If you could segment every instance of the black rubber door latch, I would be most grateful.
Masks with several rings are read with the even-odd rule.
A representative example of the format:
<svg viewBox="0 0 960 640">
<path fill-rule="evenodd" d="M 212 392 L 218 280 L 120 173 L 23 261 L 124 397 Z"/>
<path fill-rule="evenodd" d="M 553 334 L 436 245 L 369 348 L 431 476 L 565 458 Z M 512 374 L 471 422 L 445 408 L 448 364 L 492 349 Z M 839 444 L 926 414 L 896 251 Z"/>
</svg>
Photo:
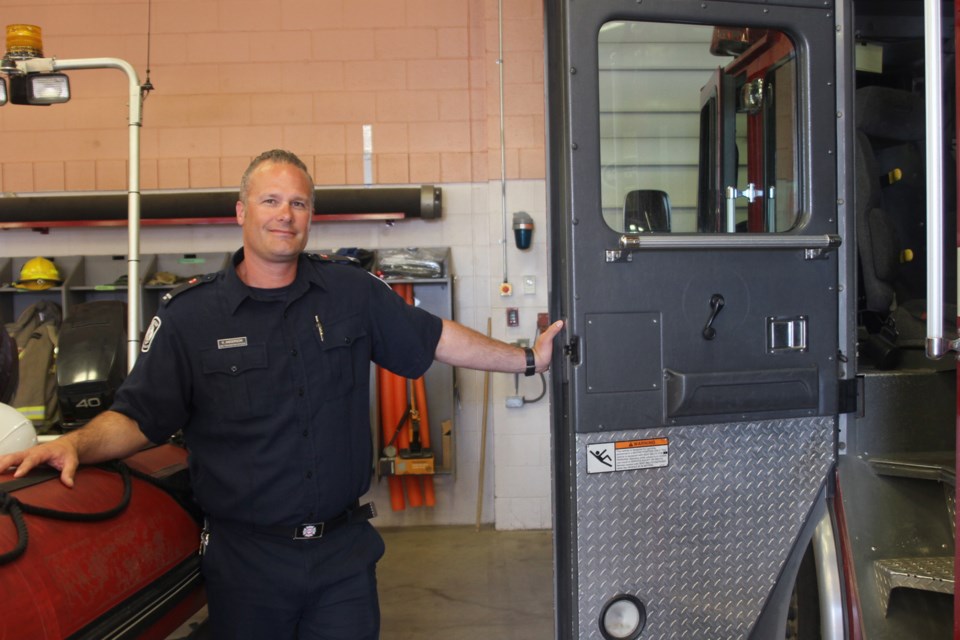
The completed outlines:
<svg viewBox="0 0 960 640">
<path fill-rule="evenodd" d="M 716 335 L 716 330 L 711 326 L 724 306 L 725 300 L 721 294 L 716 293 L 711 296 L 710 301 L 711 312 L 703 329 L 702 335 L 705 340 L 713 340 Z"/>
</svg>

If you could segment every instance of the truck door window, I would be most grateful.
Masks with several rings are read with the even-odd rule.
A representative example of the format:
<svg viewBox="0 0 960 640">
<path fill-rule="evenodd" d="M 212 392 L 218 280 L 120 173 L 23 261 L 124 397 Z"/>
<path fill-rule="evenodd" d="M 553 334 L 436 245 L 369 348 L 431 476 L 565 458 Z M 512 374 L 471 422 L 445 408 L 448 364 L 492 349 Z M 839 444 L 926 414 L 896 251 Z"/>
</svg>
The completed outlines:
<svg viewBox="0 0 960 640">
<path fill-rule="evenodd" d="M 625 21 L 604 23 L 598 35 L 598 58 L 601 202 L 603 220 L 617 233 L 674 232 L 726 233 L 747 232 L 782 232 L 794 229 L 801 218 L 797 187 L 799 180 L 796 53 L 791 41 L 782 32 L 749 28 Z"/>
</svg>

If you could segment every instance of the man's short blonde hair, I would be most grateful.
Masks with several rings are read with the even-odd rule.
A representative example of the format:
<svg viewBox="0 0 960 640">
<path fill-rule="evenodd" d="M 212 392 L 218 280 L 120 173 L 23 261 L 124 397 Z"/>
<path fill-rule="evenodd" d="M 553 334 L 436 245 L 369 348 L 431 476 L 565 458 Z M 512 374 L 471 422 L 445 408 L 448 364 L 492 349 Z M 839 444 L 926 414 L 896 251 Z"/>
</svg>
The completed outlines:
<svg viewBox="0 0 960 640">
<path fill-rule="evenodd" d="M 295 153 L 281 149 L 273 149 L 262 153 L 252 160 L 242 176 L 239 192 L 239 200 L 246 204 L 248 195 L 250 175 L 260 166 L 266 162 L 270 162 L 293 165 L 302 171 L 308 180 L 311 196 L 315 188 L 313 179 L 305 163 Z M 309 200 L 310 211 L 314 211 L 314 200 L 312 196 Z"/>
</svg>

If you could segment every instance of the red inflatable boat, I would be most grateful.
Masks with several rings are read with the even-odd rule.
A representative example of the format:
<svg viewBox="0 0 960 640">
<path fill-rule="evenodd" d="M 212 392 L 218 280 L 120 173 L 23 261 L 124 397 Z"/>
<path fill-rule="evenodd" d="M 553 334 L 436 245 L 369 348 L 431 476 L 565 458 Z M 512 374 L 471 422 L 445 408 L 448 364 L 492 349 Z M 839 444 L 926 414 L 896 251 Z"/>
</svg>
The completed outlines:
<svg viewBox="0 0 960 640">
<path fill-rule="evenodd" d="M 64 487 L 52 469 L 34 470 L 25 478 L 14 481 L 11 476 L 0 476 L 0 558 L 6 559 L 0 566 L 0 638 L 47 639 L 80 638 L 164 638 L 205 605 L 197 553 L 201 526 L 188 510 L 187 502 L 162 486 L 186 469 L 186 452 L 178 446 L 166 445 L 145 450 L 125 460 L 130 475 L 100 467 L 82 467 L 78 472 L 74 489 Z M 71 521 L 118 510 L 129 493 L 129 500 L 119 513 L 98 521 Z M 67 519 L 33 513 L 47 510 L 68 513 Z"/>
</svg>

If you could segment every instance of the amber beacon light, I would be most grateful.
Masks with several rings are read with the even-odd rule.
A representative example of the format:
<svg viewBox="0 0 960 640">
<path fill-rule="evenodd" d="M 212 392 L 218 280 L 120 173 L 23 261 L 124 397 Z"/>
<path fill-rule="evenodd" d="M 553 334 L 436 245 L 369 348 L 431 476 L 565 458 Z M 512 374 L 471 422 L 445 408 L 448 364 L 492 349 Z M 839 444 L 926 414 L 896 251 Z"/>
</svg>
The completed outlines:
<svg viewBox="0 0 960 640">
<path fill-rule="evenodd" d="M 39 26 L 23 24 L 13 24 L 6 27 L 6 52 L 8 56 L 22 59 L 43 56 L 42 43 L 42 31 Z"/>
</svg>

